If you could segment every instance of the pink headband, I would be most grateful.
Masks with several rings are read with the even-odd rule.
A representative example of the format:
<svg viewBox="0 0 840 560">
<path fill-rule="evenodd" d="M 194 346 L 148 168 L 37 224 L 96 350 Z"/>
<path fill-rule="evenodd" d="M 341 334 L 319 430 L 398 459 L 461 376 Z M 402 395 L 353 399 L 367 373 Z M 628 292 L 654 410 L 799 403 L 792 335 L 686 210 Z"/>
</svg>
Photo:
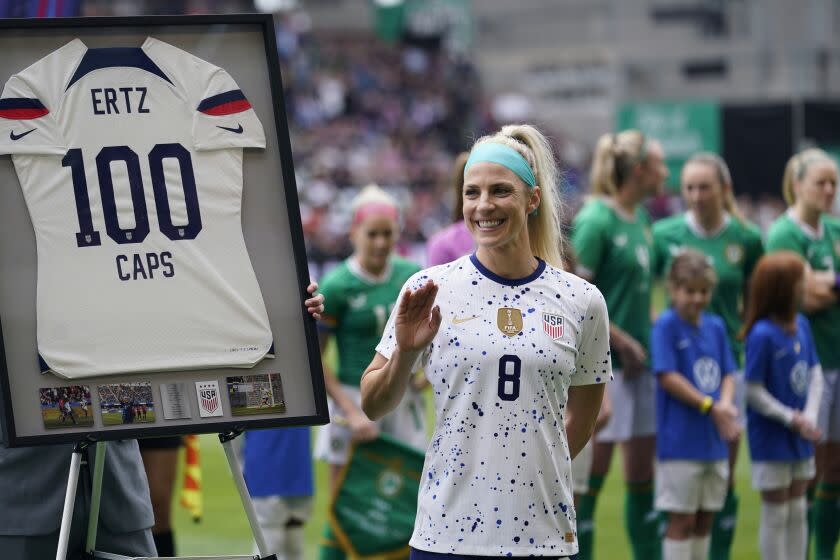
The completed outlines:
<svg viewBox="0 0 840 560">
<path fill-rule="evenodd" d="M 371 202 L 362 205 L 355 210 L 353 218 L 352 225 L 357 225 L 364 221 L 368 217 L 377 215 L 389 217 L 396 221 L 399 219 L 399 212 L 397 208 L 387 203 L 379 202 Z"/>
</svg>

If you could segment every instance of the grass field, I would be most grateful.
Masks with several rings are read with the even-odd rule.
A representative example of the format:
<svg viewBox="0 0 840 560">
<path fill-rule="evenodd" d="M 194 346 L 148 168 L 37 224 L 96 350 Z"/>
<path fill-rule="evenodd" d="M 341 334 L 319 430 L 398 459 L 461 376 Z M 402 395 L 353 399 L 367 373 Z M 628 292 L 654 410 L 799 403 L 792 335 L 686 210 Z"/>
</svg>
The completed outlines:
<svg viewBox="0 0 840 560">
<path fill-rule="evenodd" d="M 250 407 L 238 407 L 232 408 L 232 416 L 240 416 L 257 415 L 271 413 L 285 413 L 286 409 L 285 402 L 277 405 L 260 407 L 256 406 Z"/>
<path fill-rule="evenodd" d="M 201 440 L 204 498 L 204 520 L 199 524 L 193 523 L 187 511 L 177 505 L 177 495 L 173 506 L 173 521 L 178 554 L 185 555 L 212 554 L 247 554 L 253 552 L 250 529 L 232 479 L 222 448 L 216 435 L 202 435 Z M 630 558 L 629 544 L 624 529 L 623 505 L 624 495 L 619 456 L 616 452 L 611 471 L 602 491 L 596 516 L 596 557 L 600 560 L 622 560 Z M 759 496 L 750 486 L 748 453 L 744 439 L 736 472 L 736 490 L 741 498 L 732 556 L 733 560 L 758 559 Z M 315 560 L 318 556 L 318 547 L 325 521 L 329 497 L 327 464 L 315 462 L 316 492 L 313 516 L 306 527 L 306 560 Z M 664 303 L 661 290 L 654 290 L 654 308 L 661 309 Z M 328 353 L 327 361 L 334 359 L 332 351 Z"/>
<path fill-rule="evenodd" d="M 110 413 L 102 413 L 103 425 L 108 426 L 123 424 L 122 416 L 122 412 L 112 412 Z M 148 423 L 155 423 L 155 414 L 154 410 L 147 410 L 146 417 L 145 419 L 140 419 L 136 415 L 133 424 Z"/>
<path fill-rule="evenodd" d="M 251 552 L 251 538 L 247 520 L 235 489 L 222 448 L 216 435 L 202 435 L 201 440 L 202 468 L 204 495 L 204 520 L 198 524 L 193 523 L 187 511 L 174 503 L 173 510 L 177 553 L 183 555 L 214 554 L 246 554 Z M 597 557 L 601 560 L 620 560 L 630 558 L 628 543 L 623 527 L 623 487 L 618 460 L 616 456 L 611 473 L 606 482 L 600 500 L 596 520 L 597 528 L 596 545 Z M 759 559 L 758 544 L 759 496 L 749 485 L 749 461 L 743 444 L 737 471 L 737 488 L 741 500 L 732 559 Z M 325 519 L 328 500 L 328 477 L 326 465 L 316 461 L 316 498 L 313 516 L 306 528 L 306 560 L 315 560 L 318 555 L 318 544 Z"/>
<path fill-rule="evenodd" d="M 45 427 L 49 429 L 76 427 L 92 427 L 94 422 L 90 406 L 88 406 L 88 413 L 86 416 L 80 407 L 71 407 L 76 423 L 74 424 L 69 418 L 61 422 L 58 408 L 42 409 L 42 416 Z"/>
</svg>

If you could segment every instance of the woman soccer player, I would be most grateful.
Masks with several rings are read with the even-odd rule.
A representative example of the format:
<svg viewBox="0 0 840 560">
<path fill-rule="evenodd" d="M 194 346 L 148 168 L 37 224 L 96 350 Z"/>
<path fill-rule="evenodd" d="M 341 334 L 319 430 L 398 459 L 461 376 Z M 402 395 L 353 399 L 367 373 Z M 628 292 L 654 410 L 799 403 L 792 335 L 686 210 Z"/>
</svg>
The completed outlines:
<svg viewBox="0 0 840 560">
<path fill-rule="evenodd" d="M 420 384 L 415 382 L 400 407 L 378 424 L 370 420 L 360 408 L 359 385 L 362 373 L 369 362 L 402 286 L 410 276 L 419 270 L 419 266 L 393 254 L 399 231 L 399 212 L 395 201 L 377 186 L 367 186 L 354 200 L 350 237 L 354 247 L 354 253 L 323 278 L 320 291 L 325 297 L 325 309 L 321 323 L 321 347 L 323 353 L 331 337 L 335 336 L 338 352 L 338 370 L 334 373 L 325 369 L 326 388 L 330 398 L 331 423 L 323 428 L 316 443 L 316 457 L 330 463 L 331 479 L 334 490 L 339 472 L 348 459 L 348 451 L 352 441 L 369 441 L 377 438 L 380 430 L 415 448 L 424 449 L 427 441 L 423 395 L 419 391 Z M 321 550 L 321 558 L 341 559 L 346 556 L 328 526 Z"/>
<path fill-rule="evenodd" d="M 606 299 L 611 320 L 610 333 L 615 380 L 607 388 L 614 411 L 606 427 L 596 435 L 588 493 L 581 501 L 578 521 L 582 527 L 591 528 L 598 494 L 609 469 L 615 442 L 621 445 L 627 491 L 625 502 L 625 524 L 635 560 L 657 559 L 660 552 L 657 515 L 653 506 L 653 469 L 655 440 L 654 399 L 655 381 L 648 369 L 648 345 L 650 330 L 651 275 L 652 241 L 649 216 L 642 206 L 643 200 L 661 190 L 667 175 L 662 146 L 635 129 L 615 134 L 606 134 L 598 141 L 591 171 L 592 190 L 596 196 L 584 206 L 574 220 L 572 240 L 579 261 L 578 274 L 598 286 Z M 581 560 L 592 559 L 594 532 L 582 532 Z"/>
<path fill-rule="evenodd" d="M 578 551 L 569 463 L 591 436 L 606 381 L 610 376 L 607 305 L 596 287 L 561 269 L 555 164 L 545 137 L 530 125 L 512 125 L 475 142 L 465 169 L 463 217 L 478 247 L 474 254 L 422 271 L 409 279 L 362 381 L 363 409 L 374 419 L 396 408 L 407 388 L 414 363 L 421 362 L 435 394 L 436 424 L 423 469 L 414 532 L 410 542 L 412 558 L 458 560 L 470 556 L 507 557 L 545 556 L 562 559 Z"/>
<path fill-rule="evenodd" d="M 784 251 L 767 255 L 760 260 L 753 275 L 744 327 L 746 358 L 745 375 L 747 383 L 749 448 L 752 461 L 752 484 L 761 493 L 760 550 L 763 560 L 802 560 L 806 559 L 807 539 L 806 488 L 815 471 L 813 442 L 821 435 L 816 423 L 823 382 L 820 364 L 808 320 L 796 312 L 803 300 L 805 265 L 800 256 L 792 252 Z"/>
<path fill-rule="evenodd" d="M 726 162 L 715 153 L 697 153 L 686 162 L 681 171 L 681 192 L 688 211 L 659 221 L 652 225 L 657 276 L 664 274 L 669 268 L 673 259 L 683 248 L 694 248 L 708 256 L 718 279 L 709 307 L 710 311 L 721 317 L 725 323 L 730 345 L 738 363 L 742 365 L 742 344 L 738 337 L 742 324 L 742 312 L 744 298 L 752 270 L 764 251 L 759 229 L 745 219 L 738 208 L 734 198 L 731 176 Z M 710 559 L 728 560 L 733 539 L 737 514 L 737 497 L 734 491 L 734 476 L 740 441 L 740 436 L 729 443 L 729 486 L 724 506 L 715 519 L 712 530 Z M 734 375 L 735 389 L 734 405 L 739 408 L 739 421 L 745 426 L 744 375 L 739 371 Z"/>
<path fill-rule="evenodd" d="M 706 256 L 692 249 L 686 249 L 672 260 L 667 279 L 671 307 L 660 315 L 653 327 L 651 340 L 653 371 L 659 381 L 656 393 L 657 448 L 656 508 L 667 513 L 668 519 L 662 554 L 663 560 L 705 560 L 709 555 L 710 534 L 714 514 L 722 509 L 726 497 L 729 474 L 727 441 L 735 439 L 740 431 L 737 419 L 737 410 L 733 404 L 735 364 L 723 319 L 704 311 L 709 304 L 717 281 L 716 275 Z"/>
<path fill-rule="evenodd" d="M 840 517 L 837 513 L 840 502 L 840 374 L 840 307 L 837 300 L 840 287 L 840 221 L 830 215 L 837 189 L 838 175 L 837 165 L 824 151 L 810 148 L 794 156 L 787 162 L 783 182 L 783 194 L 789 205 L 789 210 L 770 227 L 767 239 L 767 251 L 790 250 L 799 254 L 806 260 L 808 271 L 805 276 L 805 290 L 802 308 L 812 327 L 818 355 L 825 372 L 825 388 L 818 421 L 824 440 L 817 448 L 817 484 L 813 510 L 813 528 L 815 539 L 817 560 L 829 560 L 833 558 L 840 528 Z"/>
</svg>

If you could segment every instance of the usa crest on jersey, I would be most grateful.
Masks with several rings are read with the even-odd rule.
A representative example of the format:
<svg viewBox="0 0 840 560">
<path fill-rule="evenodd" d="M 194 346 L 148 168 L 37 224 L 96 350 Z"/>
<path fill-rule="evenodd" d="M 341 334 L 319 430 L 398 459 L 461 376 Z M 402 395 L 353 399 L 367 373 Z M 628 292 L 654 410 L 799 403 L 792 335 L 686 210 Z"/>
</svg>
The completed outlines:
<svg viewBox="0 0 840 560">
<path fill-rule="evenodd" d="M 222 416 L 223 412 L 219 394 L 219 388 L 218 381 L 210 381 L 196 382 L 196 388 L 200 413 L 200 417 L 215 417 Z"/>
<path fill-rule="evenodd" d="M 559 315 L 546 312 L 542 312 L 542 324 L 543 330 L 552 340 L 557 341 L 563 337 L 564 327 L 563 317 Z"/>
</svg>

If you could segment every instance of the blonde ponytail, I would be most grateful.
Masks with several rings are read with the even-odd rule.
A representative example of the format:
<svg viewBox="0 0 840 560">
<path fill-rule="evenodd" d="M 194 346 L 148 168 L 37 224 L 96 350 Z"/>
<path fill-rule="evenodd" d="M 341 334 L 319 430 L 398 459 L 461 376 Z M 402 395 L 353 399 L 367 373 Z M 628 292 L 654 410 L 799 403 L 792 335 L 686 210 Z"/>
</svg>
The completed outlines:
<svg viewBox="0 0 840 560">
<path fill-rule="evenodd" d="M 514 149 L 525 158 L 534 173 L 536 183 L 540 188 L 541 200 L 538 211 L 528 217 L 528 229 L 531 249 L 532 253 L 556 268 L 563 268 L 562 256 L 563 252 L 561 231 L 562 215 L 562 204 L 558 192 L 558 179 L 559 175 L 550 144 L 544 135 L 535 127 L 525 124 L 504 126 L 497 134 L 481 137 L 472 148 L 486 142 L 502 144 Z"/>
<path fill-rule="evenodd" d="M 613 196 L 617 191 L 619 187 L 629 176 L 633 166 L 647 158 L 647 139 L 641 131 L 631 129 L 619 133 L 602 135 L 597 142 L 590 173 L 590 179 L 593 194 L 604 196 Z"/>
</svg>

